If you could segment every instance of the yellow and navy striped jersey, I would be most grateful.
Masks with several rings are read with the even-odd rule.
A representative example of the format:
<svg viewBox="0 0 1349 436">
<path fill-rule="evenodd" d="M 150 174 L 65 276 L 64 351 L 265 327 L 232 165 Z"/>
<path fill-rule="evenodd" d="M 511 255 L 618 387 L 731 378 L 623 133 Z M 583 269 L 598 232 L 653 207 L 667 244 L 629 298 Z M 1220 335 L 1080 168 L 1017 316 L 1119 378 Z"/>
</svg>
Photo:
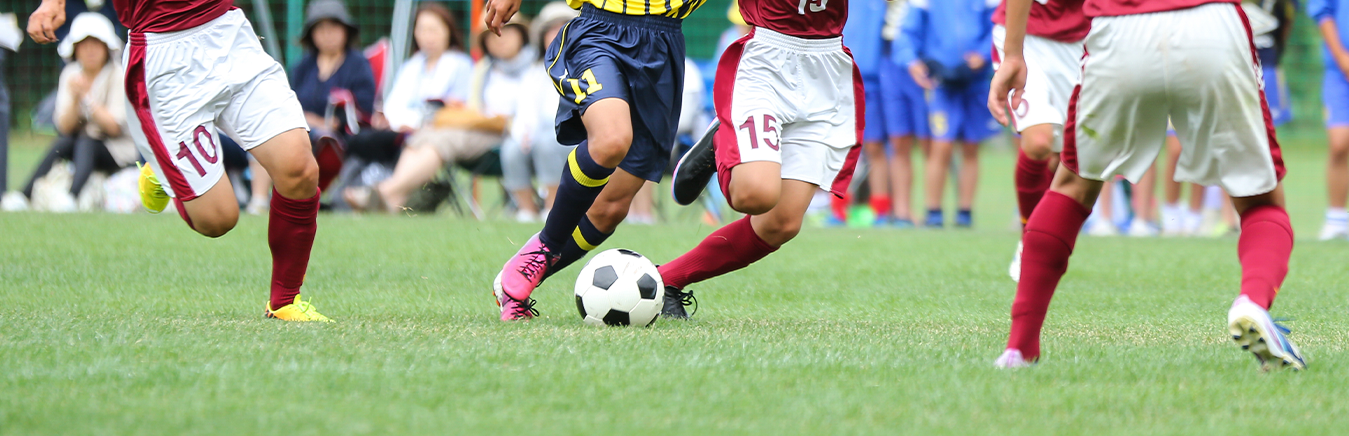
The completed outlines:
<svg viewBox="0 0 1349 436">
<path fill-rule="evenodd" d="M 567 0 L 567 4 L 575 9 L 579 9 L 585 4 L 590 4 L 599 9 L 615 13 L 630 15 L 658 15 L 681 19 L 688 17 L 692 12 L 708 0 Z"/>
</svg>

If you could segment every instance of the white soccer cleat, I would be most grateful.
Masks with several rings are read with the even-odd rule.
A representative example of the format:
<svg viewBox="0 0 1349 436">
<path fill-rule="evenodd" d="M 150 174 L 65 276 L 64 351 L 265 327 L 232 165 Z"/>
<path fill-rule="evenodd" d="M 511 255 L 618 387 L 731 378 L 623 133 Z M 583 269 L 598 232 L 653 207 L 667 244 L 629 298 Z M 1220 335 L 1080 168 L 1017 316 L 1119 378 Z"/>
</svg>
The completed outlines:
<svg viewBox="0 0 1349 436">
<path fill-rule="evenodd" d="M 1023 243 L 1019 240 L 1015 251 L 1014 256 L 1009 267 L 1009 275 L 1014 282 L 1019 282 L 1021 271 L 1021 260 L 1023 249 Z"/>
<path fill-rule="evenodd" d="M 1158 229 L 1152 224 L 1140 219 L 1132 219 L 1127 234 L 1131 237 L 1153 237 L 1158 236 Z"/>
<path fill-rule="evenodd" d="M 1305 358 L 1298 348 L 1286 337 L 1287 329 L 1275 323 L 1266 310 L 1242 295 L 1235 300 L 1228 314 L 1228 328 L 1233 340 L 1244 349 L 1254 354 L 1261 366 L 1261 370 L 1267 371 L 1274 368 L 1290 368 L 1296 370 L 1306 369 Z"/>
<path fill-rule="evenodd" d="M 1035 362 L 1025 360 L 1021 352 L 1016 349 L 1006 349 L 1002 355 L 994 362 L 995 366 L 1001 369 L 1006 369 L 1023 368 L 1033 366 Z"/>
<path fill-rule="evenodd" d="M 1349 225 L 1342 223 L 1336 223 L 1328 220 L 1323 226 L 1318 237 L 1320 241 L 1327 241 L 1337 239 L 1349 238 Z"/>
<path fill-rule="evenodd" d="M 1086 232 L 1090 236 L 1102 237 L 1115 236 L 1119 233 L 1118 232 L 1114 225 L 1110 223 L 1108 218 L 1098 218 L 1100 219 L 1090 220 Z"/>
</svg>

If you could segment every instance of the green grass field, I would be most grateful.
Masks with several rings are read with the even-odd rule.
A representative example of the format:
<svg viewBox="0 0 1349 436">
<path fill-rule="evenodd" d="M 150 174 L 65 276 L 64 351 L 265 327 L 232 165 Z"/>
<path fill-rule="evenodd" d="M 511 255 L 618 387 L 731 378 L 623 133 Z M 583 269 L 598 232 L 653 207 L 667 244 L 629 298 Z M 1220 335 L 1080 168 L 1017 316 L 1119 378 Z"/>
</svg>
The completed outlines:
<svg viewBox="0 0 1349 436">
<path fill-rule="evenodd" d="M 1004 344 L 1014 286 L 1004 272 L 1017 236 L 1008 226 L 1012 218 L 1011 155 L 988 153 L 976 231 L 906 231 L 811 229 L 776 254 L 749 269 L 694 286 L 702 306 L 693 322 L 658 321 L 652 328 L 596 328 L 582 325 L 570 298 L 574 269 L 558 275 L 536 294 L 544 318 L 524 323 L 500 323 L 488 289 L 497 267 L 536 226 L 466 220 L 444 215 L 411 218 L 323 215 L 305 292 L 337 324 L 297 325 L 262 319 L 270 266 L 264 218 L 245 217 L 233 233 L 216 240 L 197 237 L 176 216 L 0 214 L 0 434 L 813 434 L 1334 434 L 1349 431 L 1349 292 L 1349 242 L 1314 242 L 1323 204 L 1322 155 L 1312 144 L 1288 150 L 1291 211 L 1300 238 L 1275 315 L 1292 317 L 1293 338 L 1309 356 L 1309 371 L 1259 374 L 1254 360 L 1229 342 L 1224 317 L 1240 281 L 1234 239 L 1083 238 L 1048 317 L 1041 365 L 1005 372 L 991 366 Z M 628 247 L 664 262 L 692 247 L 713 228 L 691 223 L 624 227 L 607 247 Z M 25 177 L 29 164 L 14 161 Z"/>
</svg>

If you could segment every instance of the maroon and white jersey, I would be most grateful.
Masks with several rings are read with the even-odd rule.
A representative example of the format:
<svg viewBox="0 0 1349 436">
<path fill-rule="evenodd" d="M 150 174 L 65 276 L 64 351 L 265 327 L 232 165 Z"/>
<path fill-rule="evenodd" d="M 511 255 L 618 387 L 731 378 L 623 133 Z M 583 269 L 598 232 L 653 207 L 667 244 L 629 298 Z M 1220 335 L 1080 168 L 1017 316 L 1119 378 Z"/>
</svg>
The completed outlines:
<svg viewBox="0 0 1349 436">
<path fill-rule="evenodd" d="M 1228 3 L 1239 4 L 1241 0 L 1086 0 L 1083 8 L 1086 16 L 1092 17 L 1132 15 L 1187 9 L 1211 3 Z"/>
<path fill-rule="evenodd" d="M 159 33 L 179 31 L 197 27 L 218 18 L 233 7 L 233 0 L 112 0 L 120 22 L 133 32 L 144 33 Z"/>
<path fill-rule="evenodd" d="M 1062 42 L 1078 42 L 1083 40 L 1090 31 L 1090 19 L 1083 13 L 1083 6 L 1084 0 L 1033 0 L 1026 30 L 1027 34 Z M 1005 26 L 1007 1 L 1003 0 L 995 12 L 993 19 L 994 23 Z"/>
<path fill-rule="evenodd" d="M 831 38 L 841 36 L 848 14 L 848 0 L 738 0 L 740 12 L 746 23 L 752 26 L 769 29 L 790 36 L 811 39 Z"/>
</svg>

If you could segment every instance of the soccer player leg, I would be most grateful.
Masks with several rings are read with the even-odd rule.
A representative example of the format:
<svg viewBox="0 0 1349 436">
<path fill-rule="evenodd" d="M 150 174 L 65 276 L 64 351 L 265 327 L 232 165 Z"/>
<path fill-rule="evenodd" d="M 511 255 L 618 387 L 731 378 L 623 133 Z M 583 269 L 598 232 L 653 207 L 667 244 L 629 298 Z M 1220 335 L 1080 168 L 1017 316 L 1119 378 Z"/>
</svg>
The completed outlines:
<svg viewBox="0 0 1349 436">
<path fill-rule="evenodd" d="M 877 227 L 890 223 L 892 206 L 890 190 L 891 186 L 888 161 L 889 153 L 887 141 L 889 136 L 886 130 L 886 114 L 884 108 L 882 87 L 879 81 L 867 81 L 865 85 L 867 97 L 866 101 L 867 107 L 866 114 L 867 120 L 863 137 L 863 146 L 868 162 L 868 181 L 871 191 L 870 205 L 876 218 L 874 223 Z"/>
<path fill-rule="evenodd" d="M 303 112 L 295 95 L 290 89 L 281 66 L 268 58 L 256 58 L 256 62 L 270 62 L 272 66 L 238 85 L 234 95 L 219 116 L 220 127 L 250 153 L 272 178 L 273 182 L 268 225 L 268 240 L 273 266 L 266 316 L 289 321 L 329 321 L 310 306 L 298 298 L 307 269 L 317 228 L 317 215 L 319 207 L 318 166 L 314 158 Z M 265 56 L 260 49 L 255 52 Z"/>
<path fill-rule="evenodd" d="M 1138 181 L 1159 152 L 1165 132 L 1166 120 L 1166 96 L 1158 90 L 1157 77 L 1162 77 L 1161 60 L 1156 51 L 1144 49 L 1157 41 L 1141 41 L 1102 31 L 1088 36 L 1088 51 L 1092 54 L 1085 59 L 1083 81 L 1071 97 L 1064 128 L 1062 161 L 1050 189 L 1032 212 L 1024 229 L 1020 279 L 1012 308 L 1012 322 L 1006 350 L 996 363 L 1002 367 L 1021 366 L 1040 357 L 1040 334 L 1051 298 L 1068 265 L 1078 235 L 1100 193 L 1104 180 L 1119 174 Z M 1130 123 L 1126 128 L 1118 128 L 1115 123 Z M 1130 20 L 1134 16 L 1106 20 Z M 1088 118 L 1077 114 L 1093 114 Z"/>
<path fill-rule="evenodd" d="M 224 169 L 213 114 L 207 108 L 227 96 L 206 94 L 185 85 L 195 71 L 188 69 L 177 75 L 159 77 L 153 82 L 147 82 L 145 59 L 147 50 L 143 42 L 133 41 L 129 48 L 130 61 L 127 73 L 128 103 L 131 116 L 127 117 L 128 128 L 141 154 L 147 158 L 147 168 L 142 169 L 141 192 L 143 204 L 154 212 L 162 210 L 169 196 L 186 223 L 197 232 L 208 237 L 219 237 L 231 230 L 237 222 L 239 211 L 229 180 L 223 177 Z M 170 110 L 165 108 L 164 101 L 173 101 L 183 105 Z"/>
<path fill-rule="evenodd" d="M 1327 198 L 1328 206 L 1320 239 L 1326 240 L 1349 237 L 1349 214 L 1346 210 L 1346 204 L 1349 200 L 1349 80 L 1336 67 L 1325 71 L 1323 82 L 1323 97 L 1328 143 L 1328 150 L 1326 174 Z"/>
<path fill-rule="evenodd" d="M 929 116 L 930 131 L 932 135 L 930 148 L 925 165 L 925 201 L 927 213 L 924 223 L 925 227 L 942 227 L 944 223 L 942 212 L 943 196 L 953 151 L 954 143 L 960 131 L 954 127 L 958 125 L 961 115 L 958 90 L 939 86 L 932 94 Z"/>
<path fill-rule="evenodd" d="M 1232 198 L 1234 206 L 1241 217 L 1241 233 L 1237 248 L 1242 270 L 1241 290 L 1228 313 L 1228 329 L 1237 343 L 1254 354 L 1264 367 L 1277 363 L 1297 369 L 1306 367 L 1302 355 L 1269 316 L 1268 311 L 1287 274 L 1294 236 L 1284 204 L 1280 181 L 1286 172 L 1266 99 L 1260 88 L 1262 82 L 1248 24 L 1240 8 L 1215 4 L 1176 13 L 1194 22 L 1195 27 L 1184 26 L 1178 30 L 1178 39 L 1192 43 L 1178 53 L 1185 61 L 1184 65 L 1201 65 L 1205 67 L 1186 69 L 1167 84 L 1173 102 L 1172 115 L 1179 139 L 1189 152 L 1183 153 L 1176 169 L 1176 180 L 1209 185 L 1220 184 Z"/>
</svg>

